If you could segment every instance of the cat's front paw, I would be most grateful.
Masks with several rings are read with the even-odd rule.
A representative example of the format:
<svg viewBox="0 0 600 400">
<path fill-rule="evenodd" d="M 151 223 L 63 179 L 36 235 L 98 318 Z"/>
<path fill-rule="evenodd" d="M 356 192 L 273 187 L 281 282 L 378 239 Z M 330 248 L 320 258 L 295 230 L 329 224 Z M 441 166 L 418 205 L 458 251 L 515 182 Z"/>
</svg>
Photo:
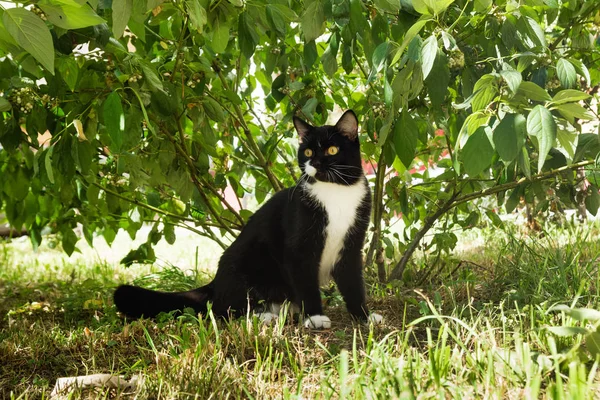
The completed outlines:
<svg viewBox="0 0 600 400">
<path fill-rule="evenodd" d="M 375 313 L 371 313 L 368 318 L 368 323 L 379 324 L 383 323 L 384 318 L 383 317 L 382 315 Z"/>
<path fill-rule="evenodd" d="M 278 319 L 278 314 L 276 314 L 269 312 L 264 312 L 256 315 L 260 320 L 263 324 L 267 324 L 268 325 L 272 323 Z"/>
<path fill-rule="evenodd" d="M 331 329 L 331 320 L 325 315 L 313 315 L 306 318 L 304 322 L 304 327 L 312 329 Z"/>
</svg>

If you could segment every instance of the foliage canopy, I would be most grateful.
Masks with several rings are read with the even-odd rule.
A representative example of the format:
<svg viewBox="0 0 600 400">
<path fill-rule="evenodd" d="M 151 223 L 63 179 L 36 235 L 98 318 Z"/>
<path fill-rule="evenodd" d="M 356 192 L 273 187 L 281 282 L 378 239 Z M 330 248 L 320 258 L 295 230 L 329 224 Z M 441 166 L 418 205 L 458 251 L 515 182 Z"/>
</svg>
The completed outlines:
<svg viewBox="0 0 600 400">
<path fill-rule="evenodd" d="M 593 168 L 600 146 L 598 135 L 584 122 L 597 120 L 593 95 L 600 80 L 598 32 L 600 0 L 474 0 L 314 0 L 296 1 L 236 0 L 38 0 L 0 8 L 0 208 L 12 226 L 28 228 L 34 247 L 42 241 L 41 231 L 46 225 L 61 234 L 64 251 L 73 253 L 77 239 L 73 229 L 80 223 L 88 243 L 99 232 L 110 244 L 120 228 L 134 236 L 145 221 L 155 223 L 146 243 L 127 257 L 126 262 L 153 258 L 152 245 L 162 237 L 173 243 L 175 226 L 186 226 L 223 244 L 221 234 L 235 236 L 251 214 L 245 203 L 231 204 L 222 193 L 229 185 L 239 199 L 252 194 L 259 204 L 272 192 L 294 184 L 298 177 L 291 117 L 296 114 L 315 124 L 323 124 L 335 107 L 353 109 L 361 117 L 363 158 L 374 166 L 374 229 L 366 261 L 378 260 L 380 280 L 386 278 L 385 260 L 406 254 L 391 276 L 400 277 L 406 260 L 437 220 L 440 227 L 426 245 L 447 252 L 457 243 L 452 227 L 468 228 L 487 221 L 500 225 L 496 211 L 502 204 L 509 213 L 524 199 L 537 213 L 584 204 L 593 215 L 600 205 L 597 175 Z M 391 233 L 388 222 L 399 214 L 405 225 L 403 234 Z M 494 194 L 495 200 L 476 201 Z"/>
</svg>

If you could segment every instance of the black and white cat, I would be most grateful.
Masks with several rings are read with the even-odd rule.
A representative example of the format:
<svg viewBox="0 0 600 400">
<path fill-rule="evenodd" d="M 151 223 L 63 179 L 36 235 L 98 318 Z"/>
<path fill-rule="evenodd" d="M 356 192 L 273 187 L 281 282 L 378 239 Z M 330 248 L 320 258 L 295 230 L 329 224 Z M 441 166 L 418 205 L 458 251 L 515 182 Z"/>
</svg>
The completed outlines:
<svg viewBox="0 0 600 400">
<path fill-rule="evenodd" d="M 163 311 L 181 310 L 189 306 L 201 314 L 207 310 L 207 302 L 212 302 L 212 312 L 218 316 L 242 316 L 249 310 L 266 309 L 260 316 L 265 322 L 275 318 L 279 306 L 286 300 L 306 315 L 305 326 L 312 328 L 330 328 L 331 320 L 323 314 L 320 287 L 333 277 L 351 315 L 358 320 L 380 322 L 383 317 L 369 313 L 366 305 L 363 275 L 362 249 L 370 218 L 371 196 L 367 181 L 362 171 L 357 116 L 350 110 L 344 113 L 335 126 L 314 127 L 294 116 L 294 124 L 300 139 L 298 161 L 303 174 L 296 186 L 278 192 L 252 216 L 238 237 L 223 254 L 214 281 L 193 291 L 174 293 L 157 292 L 129 285 L 119 286 L 114 295 L 114 301 L 119 311 L 130 317 L 152 317 Z"/>
</svg>

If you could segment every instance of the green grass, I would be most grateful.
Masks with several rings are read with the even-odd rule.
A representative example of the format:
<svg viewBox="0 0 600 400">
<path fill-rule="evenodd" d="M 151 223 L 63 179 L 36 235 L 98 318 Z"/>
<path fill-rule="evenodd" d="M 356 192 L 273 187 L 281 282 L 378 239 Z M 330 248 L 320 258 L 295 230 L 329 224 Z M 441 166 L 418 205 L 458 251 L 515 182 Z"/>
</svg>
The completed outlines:
<svg viewBox="0 0 600 400">
<path fill-rule="evenodd" d="M 153 267 L 139 266 L 127 270 L 88 255 L 69 260 L 53 249 L 44 248 L 33 256 L 25 243 L 0 244 L 0 398 L 47 398 L 58 377 L 105 373 L 139 377 L 142 383 L 134 394 L 106 390 L 72 392 L 70 398 L 199 398 L 356 398 L 530 398 L 593 399 L 600 391 L 595 358 L 600 349 L 595 332 L 598 322 L 592 311 L 551 311 L 555 304 L 599 310 L 598 279 L 600 248 L 598 226 L 591 224 L 585 227 L 550 230 L 543 237 L 514 232 L 471 232 L 462 239 L 467 244 L 476 237 L 482 244 L 444 258 L 440 269 L 424 256 L 406 272 L 404 282 L 381 286 L 369 281 L 370 307 L 387 318 L 382 326 L 370 327 L 353 325 L 336 291 L 326 294 L 327 312 L 333 322 L 332 330 L 315 332 L 285 321 L 266 327 L 252 317 L 227 322 L 187 314 L 133 322 L 121 320 L 110 300 L 116 284 L 136 279 L 137 284 L 167 290 L 180 290 L 207 281 L 207 276 L 197 265 L 185 273 L 164 261 Z M 419 288 L 413 284 L 429 268 L 435 269 Z"/>
</svg>

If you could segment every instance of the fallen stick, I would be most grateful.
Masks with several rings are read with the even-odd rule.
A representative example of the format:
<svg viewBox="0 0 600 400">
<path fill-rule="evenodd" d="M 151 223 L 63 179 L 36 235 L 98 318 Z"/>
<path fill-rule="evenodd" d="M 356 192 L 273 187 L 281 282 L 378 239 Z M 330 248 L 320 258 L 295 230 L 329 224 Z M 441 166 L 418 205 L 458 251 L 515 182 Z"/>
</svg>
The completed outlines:
<svg viewBox="0 0 600 400">
<path fill-rule="evenodd" d="M 110 374 L 93 374 L 93 375 L 70 377 L 64 377 L 58 378 L 49 398 L 54 399 L 75 389 L 93 388 L 94 387 L 110 388 L 126 390 L 135 390 L 138 385 L 138 377 L 134 376 L 129 380 L 124 379 L 123 377 Z"/>
</svg>

